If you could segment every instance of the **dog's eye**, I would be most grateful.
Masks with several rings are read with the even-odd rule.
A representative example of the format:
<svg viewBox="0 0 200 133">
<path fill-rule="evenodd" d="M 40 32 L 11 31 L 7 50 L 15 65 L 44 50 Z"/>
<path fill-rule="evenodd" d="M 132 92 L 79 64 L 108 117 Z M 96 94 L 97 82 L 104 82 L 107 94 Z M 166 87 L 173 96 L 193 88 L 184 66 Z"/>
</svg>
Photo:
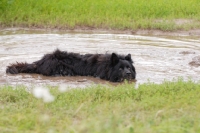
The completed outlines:
<svg viewBox="0 0 200 133">
<path fill-rule="evenodd" d="M 122 69 L 123 68 L 119 68 L 120 72 Z"/>
<path fill-rule="evenodd" d="M 130 70 L 130 67 L 128 65 L 127 68 L 128 69 Z"/>
</svg>

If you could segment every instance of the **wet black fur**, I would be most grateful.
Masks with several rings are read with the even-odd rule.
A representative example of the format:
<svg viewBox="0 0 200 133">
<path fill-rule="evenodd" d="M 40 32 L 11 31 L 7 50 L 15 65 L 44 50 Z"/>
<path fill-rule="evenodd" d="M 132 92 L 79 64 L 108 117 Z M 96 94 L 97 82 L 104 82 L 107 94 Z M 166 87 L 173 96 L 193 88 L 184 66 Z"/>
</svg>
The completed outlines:
<svg viewBox="0 0 200 133">
<path fill-rule="evenodd" d="M 9 66 L 7 66 L 6 73 L 14 74 L 23 73 L 35 73 L 44 75 L 49 76 L 74 76 L 78 75 L 83 76 L 90 76 L 99 77 L 102 79 L 108 80 L 114 82 L 119 82 L 124 80 L 125 79 L 135 79 L 136 74 L 135 69 L 135 68 L 132 64 L 133 62 L 131 58 L 131 55 L 129 54 L 125 56 L 121 55 L 118 55 L 114 53 L 110 54 L 89 54 L 81 55 L 77 53 L 70 53 L 63 51 L 57 50 L 53 52 L 54 53 L 44 55 L 43 58 L 37 61 L 30 64 L 26 63 L 20 63 L 12 64 Z"/>
</svg>

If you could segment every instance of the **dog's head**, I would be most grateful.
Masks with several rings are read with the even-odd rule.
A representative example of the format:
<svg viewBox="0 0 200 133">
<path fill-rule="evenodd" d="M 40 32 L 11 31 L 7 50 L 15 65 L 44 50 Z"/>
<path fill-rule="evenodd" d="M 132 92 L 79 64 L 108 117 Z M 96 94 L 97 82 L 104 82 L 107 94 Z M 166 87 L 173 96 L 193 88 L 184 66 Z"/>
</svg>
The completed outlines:
<svg viewBox="0 0 200 133">
<path fill-rule="evenodd" d="M 129 54 L 127 55 L 123 58 L 118 57 L 118 55 L 114 53 L 112 53 L 111 57 L 110 61 L 111 59 L 111 70 L 112 68 L 109 80 L 113 82 L 120 82 L 126 79 L 128 80 L 135 79 L 136 77 L 136 73 L 135 68 L 132 64 L 133 62 L 131 58 L 131 55 Z"/>
</svg>

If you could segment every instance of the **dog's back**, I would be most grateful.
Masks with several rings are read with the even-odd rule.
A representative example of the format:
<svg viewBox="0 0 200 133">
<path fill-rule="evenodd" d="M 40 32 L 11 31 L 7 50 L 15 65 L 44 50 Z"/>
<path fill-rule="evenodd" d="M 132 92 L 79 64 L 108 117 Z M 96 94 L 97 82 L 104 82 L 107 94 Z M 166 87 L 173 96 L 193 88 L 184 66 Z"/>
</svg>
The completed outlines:
<svg viewBox="0 0 200 133">
<path fill-rule="evenodd" d="M 114 53 L 110 54 L 89 54 L 81 55 L 77 53 L 70 53 L 63 51 L 61 51 L 57 49 L 57 50 L 50 54 L 45 55 L 39 60 L 29 64 L 30 63 L 18 63 L 18 62 L 7 67 L 6 72 L 7 73 L 13 74 L 24 73 L 35 73 L 44 75 L 49 76 L 73 76 L 77 75 L 84 76 L 90 76 L 99 77 L 103 79 L 109 80 L 114 82 L 121 81 L 126 78 L 127 79 L 135 78 L 135 69 L 132 63 L 131 55 L 130 54 L 126 55 L 128 56 L 118 55 Z"/>
</svg>

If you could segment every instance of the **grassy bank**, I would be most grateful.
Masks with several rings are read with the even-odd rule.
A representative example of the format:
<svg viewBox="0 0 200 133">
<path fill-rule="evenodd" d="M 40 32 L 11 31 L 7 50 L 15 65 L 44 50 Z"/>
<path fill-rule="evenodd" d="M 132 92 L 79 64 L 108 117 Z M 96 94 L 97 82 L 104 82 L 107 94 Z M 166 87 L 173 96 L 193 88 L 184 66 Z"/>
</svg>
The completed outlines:
<svg viewBox="0 0 200 133">
<path fill-rule="evenodd" d="M 191 82 L 192 81 L 184 82 L 180 80 L 175 82 L 165 82 L 159 85 L 149 83 L 140 85 L 138 89 L 134 89 L 134 84 L 126 84 L 115 87 L 96 86 L 83 89 L 74 89 L 61 93 L 58 89 L 49 87 L 53 96 L 56 97 L 54 101 L 49 103 L 45 103 L 40 99 L 35 98 L 33 95 L 26 91 L 24 87 L 18 87 L 14 89 L 8 86 L 4 86 L 0 87 L 0 129 L 1 133 L 6 132 L 42 132 L 40 133 L 49 132 L 64 132 L 77 133 L 75 132 L 84 133 L 102 133 L 119 133 L 170 133 L 193 133 L 200 132 L 200 103 L 200 84 Z M 33 91 L 29 88 L 31 92 Z"/>
<path fill-rule="evenodd" d="M 53 0 L 0 0 L 0 23 L 1 27 L 20 27 L 18 26 L 27 27 L 52 28 L 70 29 L 79 28 L 93 28 L 114 29 L 121 30 L 128 29 L 132 30 L 139 29 L 158 29 L 166 31 L 167 30 L 184 30 L 189 29 L 200 28 L 200 7 L 200 0 L 132 0 L 103 0 L 99 1 L 89 0 L 78 0 L 74 1 L 68 0 L 61 0 L 57 1 Z"/>
</svg>

